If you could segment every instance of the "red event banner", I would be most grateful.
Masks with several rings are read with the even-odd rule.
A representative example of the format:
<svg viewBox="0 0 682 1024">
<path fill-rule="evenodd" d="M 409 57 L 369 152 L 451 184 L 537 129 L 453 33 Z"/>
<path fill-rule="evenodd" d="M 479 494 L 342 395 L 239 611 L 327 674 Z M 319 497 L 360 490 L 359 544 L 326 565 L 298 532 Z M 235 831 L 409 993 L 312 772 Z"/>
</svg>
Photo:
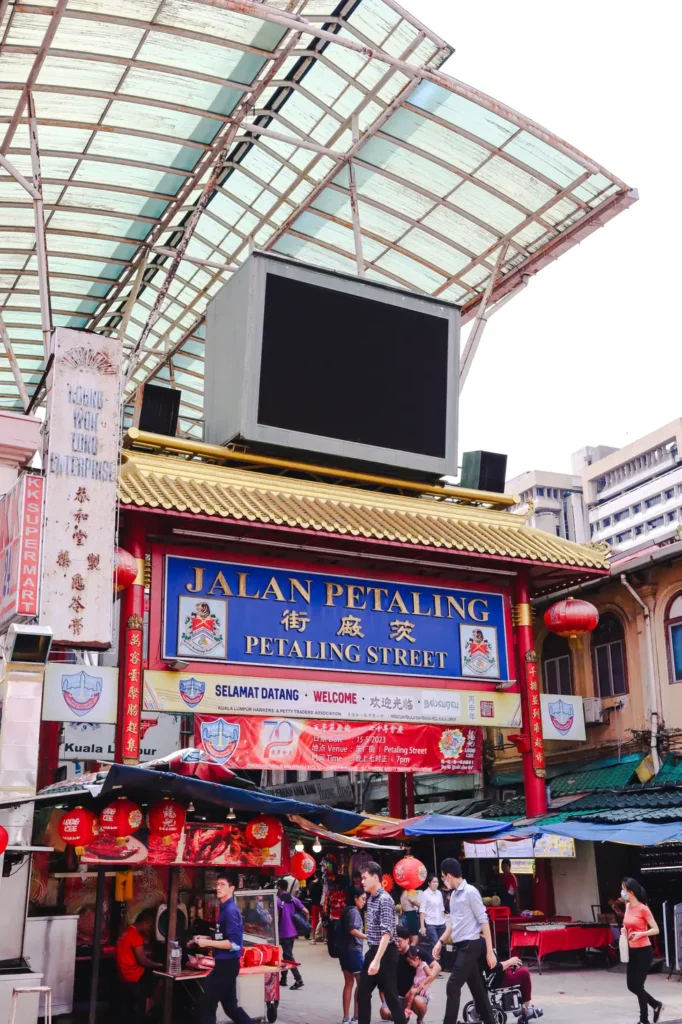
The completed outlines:
<svg viewBox="0 0 682 1024">
<path fill-rule="evenodd" d="M 276 769 L 356 771 L 365 772 L 378 771 L 474 773 L 482 771 L 482 731 L 479 727 L 407 723 L 366 723 L 250 716 L 195 716 L 195 746 L 202 750 L 202 758 L 237 769 Z"/>
</svg>

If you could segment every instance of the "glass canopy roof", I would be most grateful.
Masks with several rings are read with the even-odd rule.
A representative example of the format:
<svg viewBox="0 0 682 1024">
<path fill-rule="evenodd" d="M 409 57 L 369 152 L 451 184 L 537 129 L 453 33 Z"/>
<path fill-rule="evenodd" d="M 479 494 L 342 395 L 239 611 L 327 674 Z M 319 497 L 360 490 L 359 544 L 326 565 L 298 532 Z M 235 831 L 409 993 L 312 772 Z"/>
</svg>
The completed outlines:
<svg viewBox="0 0 682 1024">
<path fill-rule="evenodd" d="M 613 174 L 518 113 L 438 70 L 452 51 L 447 44 L 390 0 L 116 0 L 0 0 L 0 149 L 11 169 L 0 168 L 0 308 L 6 329 L 0 349 L 0 406 L 23 408 L 9 346 L 30 397 L 45 369 L 33 197 L 11 174 L 12 167 L 32 182 L 29 91 L 39 143 L 52 324 L 91 329 L 123 339 L 128 359 L 127 400 L 150 377 L 182 389 L 180 432 L 201 438 L 203 407 L 203 317 L 207 303 L 254 247 L 456 302 L 470 320 L 484 302 L 489 309 L 547 263 L 635 200 L 636 195 Z"/>
</svg>

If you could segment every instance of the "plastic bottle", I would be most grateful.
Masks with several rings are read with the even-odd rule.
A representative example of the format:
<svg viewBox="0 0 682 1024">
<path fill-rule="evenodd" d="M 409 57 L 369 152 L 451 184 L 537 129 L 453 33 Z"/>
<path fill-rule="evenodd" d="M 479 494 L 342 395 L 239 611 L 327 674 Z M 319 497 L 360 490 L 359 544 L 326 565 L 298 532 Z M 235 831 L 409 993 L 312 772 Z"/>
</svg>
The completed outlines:
<svg viewBox="0 0 682 1024">
<path fill-rule="evenodd" d="M 182 952 L 178 942 L 174 940 L 171 944 L 169 955 L 169 964 L 168 973 L 173 976 L 178 975 L 182 972 Z"/>
</svg>

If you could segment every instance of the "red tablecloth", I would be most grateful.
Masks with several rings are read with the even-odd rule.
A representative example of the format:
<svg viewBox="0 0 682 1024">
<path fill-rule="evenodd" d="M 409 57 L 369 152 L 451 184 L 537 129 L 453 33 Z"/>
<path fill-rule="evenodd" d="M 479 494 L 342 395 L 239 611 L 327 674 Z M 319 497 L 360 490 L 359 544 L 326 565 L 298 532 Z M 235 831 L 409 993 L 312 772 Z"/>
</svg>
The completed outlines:
<svg viewBox="0 0 682 1024">
<path fill-rule="evenodd" d="M 613 940 L 610 926 L 600 925 L 582 927 L 578 926 L 569 926 L 559 929 L 549 929 L 536 931 L 522 930 L 512 932 L 511 950 L 513 954 L 517 948 L 531 946 L 537 948 L 537 955 L 539 959 L 551 953 L 609 946 Z"/>
</svg>

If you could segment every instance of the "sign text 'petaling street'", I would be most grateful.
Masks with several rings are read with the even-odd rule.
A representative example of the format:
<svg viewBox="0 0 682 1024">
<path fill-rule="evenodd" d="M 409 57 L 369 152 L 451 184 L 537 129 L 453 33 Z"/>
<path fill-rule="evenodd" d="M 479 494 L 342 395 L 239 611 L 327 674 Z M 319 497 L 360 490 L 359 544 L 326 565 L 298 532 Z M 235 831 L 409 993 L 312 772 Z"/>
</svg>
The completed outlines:
<svg viewBox="0 0 682 1024">
<path fill-rule="evenodd" d="M 348 576 L 318 571 L 169 555 L 165 558 L 165 595 L 162 626 L 164 659 L 321 671 L 340 671 L 501 682 L 515 678 L 509 663 L 507 639 L 509 602 L 506 594 L 470 585 L 436 586 L 430 583 Z"/>
</svg>

